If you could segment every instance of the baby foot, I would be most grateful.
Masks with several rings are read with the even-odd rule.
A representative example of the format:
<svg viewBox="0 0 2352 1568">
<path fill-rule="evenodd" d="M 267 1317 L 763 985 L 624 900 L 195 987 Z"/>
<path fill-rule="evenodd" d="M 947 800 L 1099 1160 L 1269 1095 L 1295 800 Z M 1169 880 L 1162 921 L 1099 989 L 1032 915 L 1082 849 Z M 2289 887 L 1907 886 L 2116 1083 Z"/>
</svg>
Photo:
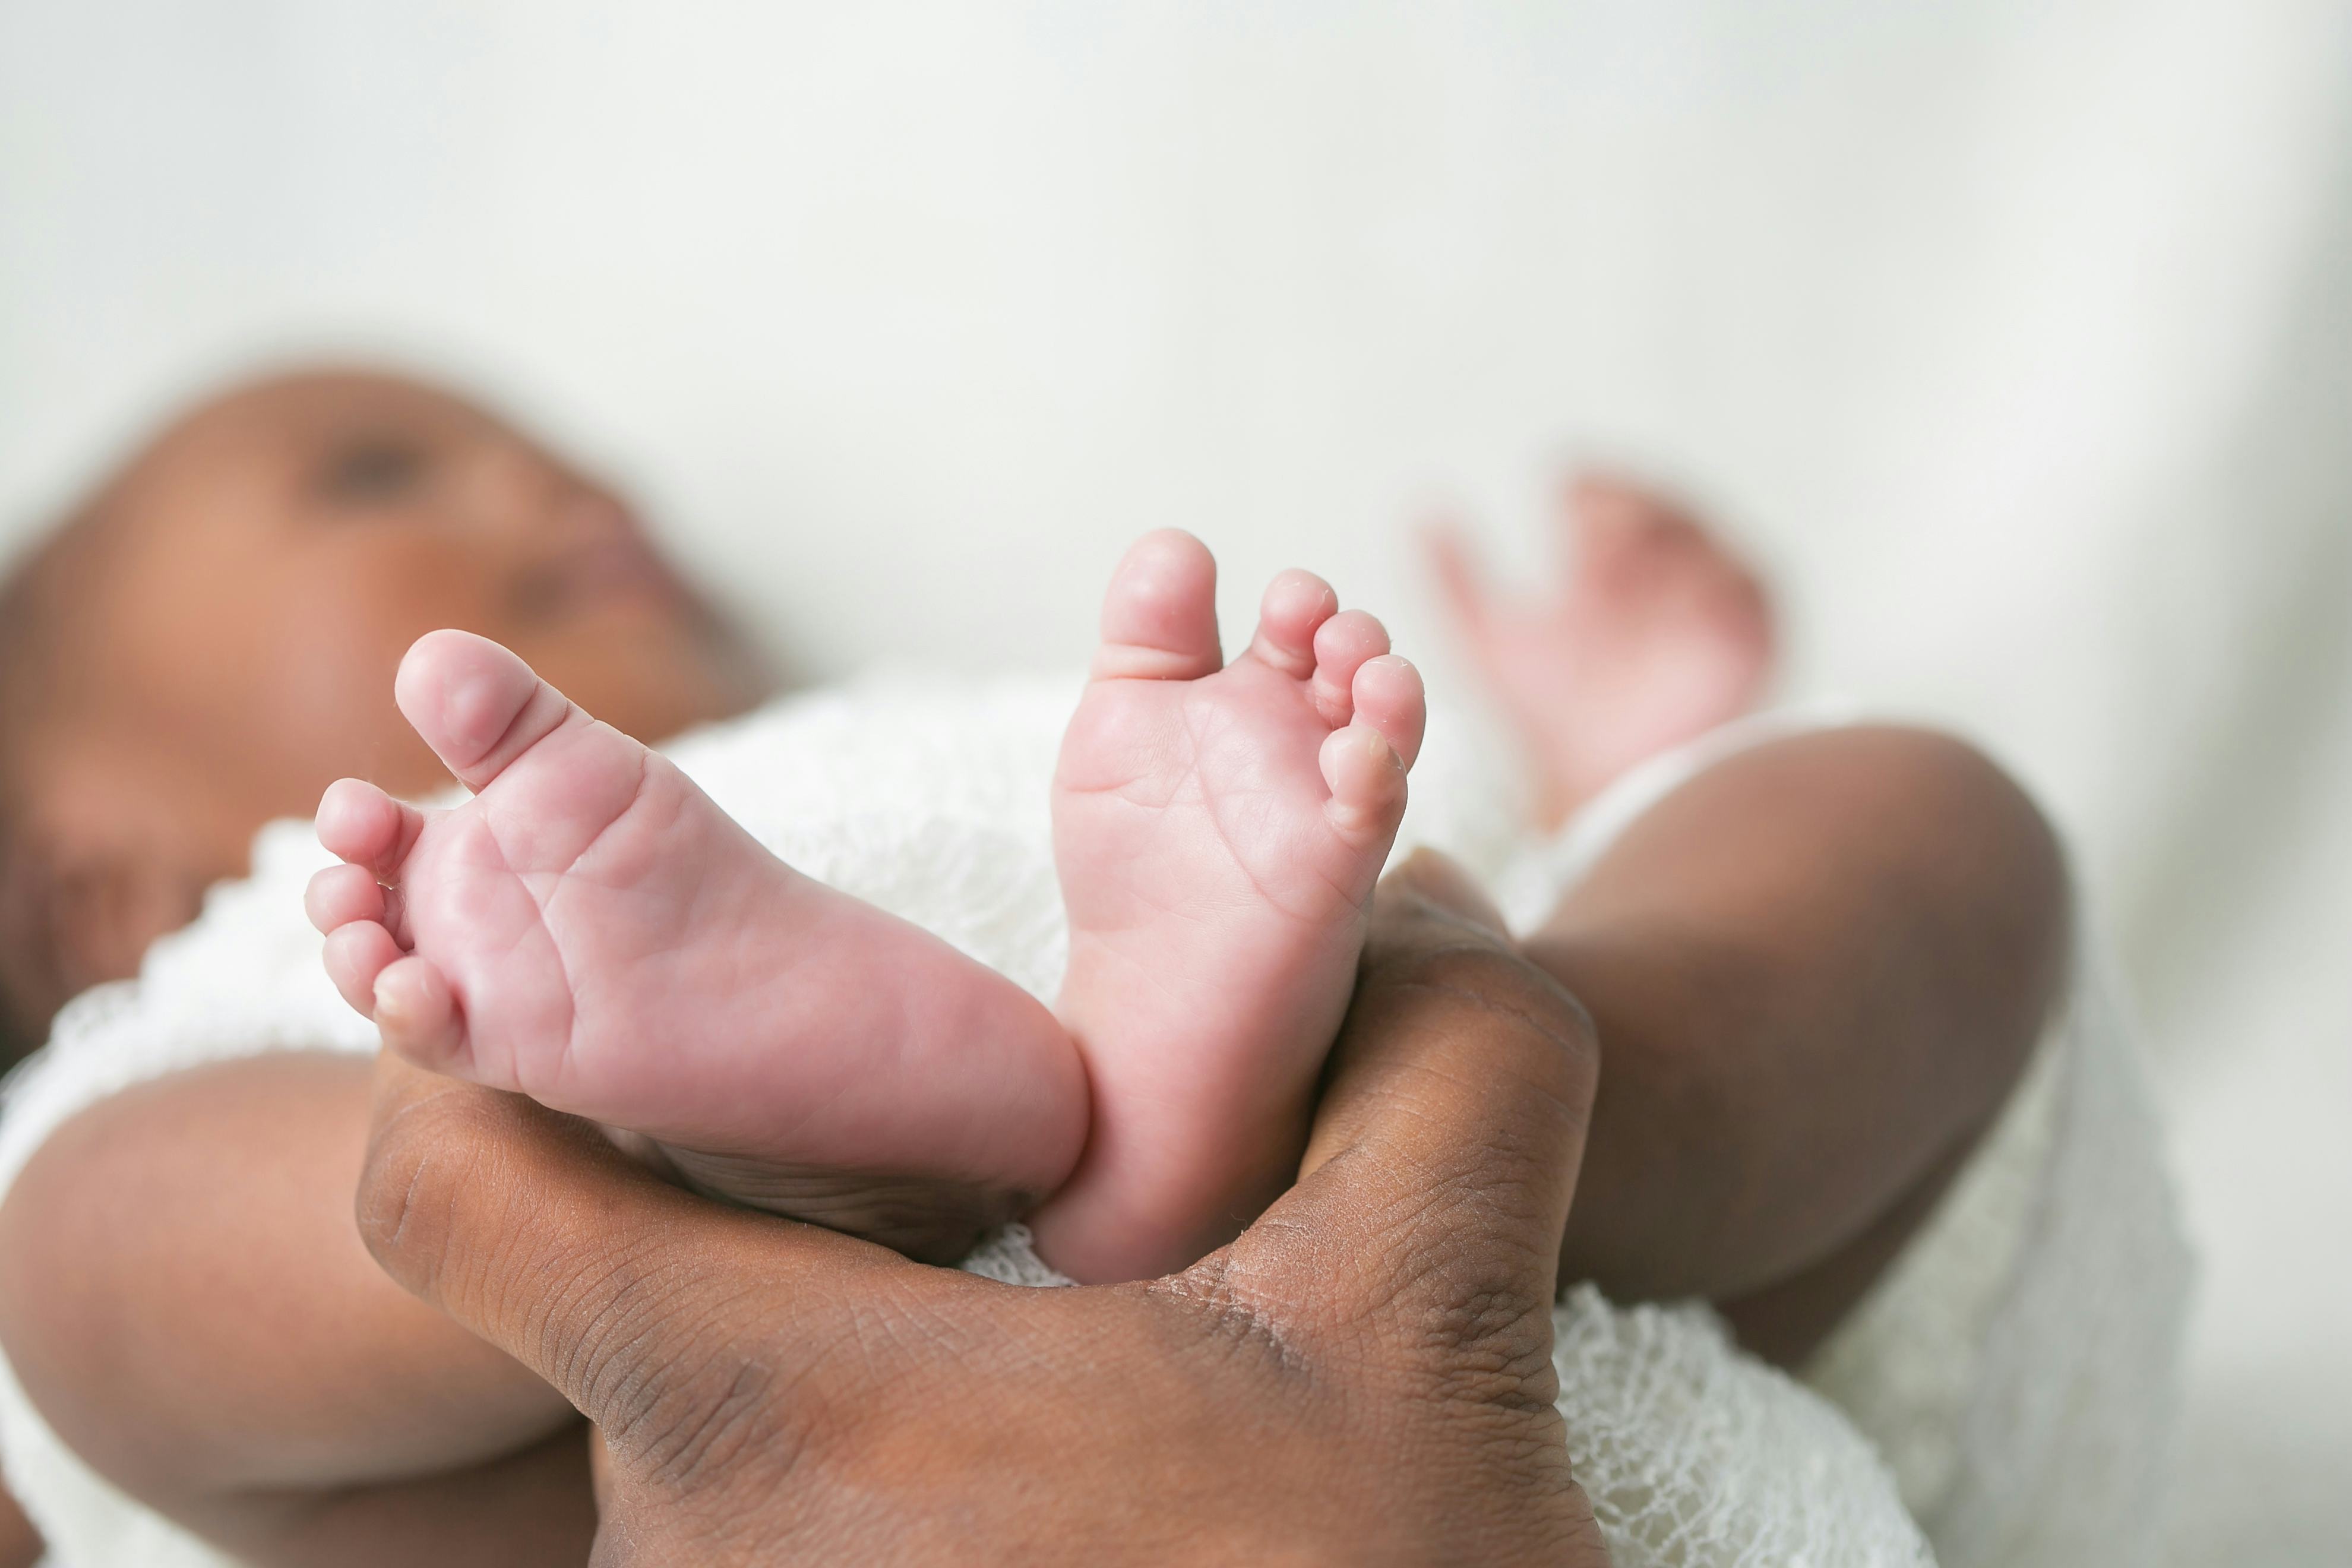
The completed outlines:
<svg viewBox="0 0 2352 1568">
<path fill-rule="evenodd" d="M 1188 1263 L 1226 1241 L 1295 1177 L 1313 1084 L 1351 994 L 1370 896 L 1400 820 L 1425 713 L 1420 678 L 1370 615 L 1339 611 L 1332 588 L 1306 572 L 1285 573 L 1267 588 L 1251 649 L 1223 665 L 1214 614 L 1215 564 L 1201 542 L 1172 530 L 1146 536 L 1118 567 L 1102 612 L 1103 644 L 1063 745 L 1053 795 L 1056 856 L 1072 934 L 1059 1012 L 1084 1050 L 1094 1089 L 1094 1122 L 1077 1173 L 1032 1221 L 1042 1255 L 1080 1279 L 1143 1279 Z"/>
<path fill-rule="evenodd" d="M 1589 474 L 1571 484 L 1563 507 L 1564 569 L 1549 595 L 1534 602 L 1499 596 L 1486 584 L 1460 533 L 1444 531 L 1432 539 L 1433 563 L 1461 634 L 1538 767 L 1540 816 L 1554 826 L 1628 768 L 1749 710 L 1771 674 L 1775 628 L 1769 603 L 1756 575 L 1688 513 L 1644 489 L 1620 479 Z"/>
<path fill-rule="evenodd" d="M 1087 1086 L 1065 1032 L 1034 999 L 935 937 L 794 871 L 766 850 L 667 761 L 577 709 L 503 647 L 446 630 L 422 638 L 403 662 L 394 690 L 402 712 L 474 797 L 451 810 L 421 812 L 353 779 L 331 787 L 317 817 L 320 841 L 347 864 L 320 873 L 309 892 L 331 977 L 352 1005 L 378 1023 L 385 1046 L 414 1062 L 657 1140 L 688 1178 L 738 1198 L 824 1221 L 864 1215 L 869 1235 L 931 1182 L 981 1186 L 1012 1203 L 1052 1190 L 1069 1172 L 1084 1137 Z"/>
</svg>

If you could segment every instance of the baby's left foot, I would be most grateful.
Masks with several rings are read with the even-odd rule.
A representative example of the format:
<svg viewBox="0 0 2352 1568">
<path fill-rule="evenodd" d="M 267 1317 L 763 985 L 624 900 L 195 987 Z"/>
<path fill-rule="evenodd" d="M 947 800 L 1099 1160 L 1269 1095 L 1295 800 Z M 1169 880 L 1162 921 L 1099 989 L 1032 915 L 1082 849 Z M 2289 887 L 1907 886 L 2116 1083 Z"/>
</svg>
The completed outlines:
<svg viewBox="0 0 2352 1568">
<path fill-rule="evenodd" d="M 1103 608 L 1103 646 L 1064 743 L 1054 791 L 1055 851 L 1071 926 L 1071 952 L 1059 1012 L 1085 1053 L 1094 1092 L 1094 1124 L 1077 1173 L 1032 1221 L 1043 1257 L 1082 1280 L 1148 1278 L 1194 1260 L 1230 1238 L 1295 1178 L 1313 1085 L 1351 994 L 1370 896 L 1400 821 L 1425 716 L 1421 679 L 1370 615 L 1339 612 L 1330 586 L 1303 571 L 1281 574 L 1267 590 L 1252 648 L 1223 664 L 1214 614 L 1214 563 L 1198 540 L 1171 530 L 1145 537 L 1118 566 Z"/>
</svg>

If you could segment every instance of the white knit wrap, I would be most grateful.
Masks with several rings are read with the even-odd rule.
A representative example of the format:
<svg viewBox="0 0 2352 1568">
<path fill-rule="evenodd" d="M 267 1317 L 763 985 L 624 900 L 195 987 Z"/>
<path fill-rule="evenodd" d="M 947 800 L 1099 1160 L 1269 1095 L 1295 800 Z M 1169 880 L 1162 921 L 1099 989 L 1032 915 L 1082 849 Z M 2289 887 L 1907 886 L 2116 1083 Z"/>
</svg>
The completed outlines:
<svg viewBox="0 0 2352 1568">
<path fill-rule="evenodd" d="M 1811 1390 L 1739 1352 L 1703 1306 L 1617 1308 L 1586 1287 L 1556 1310 L 1557 1360 L 1573 1458 L 1621 1568 L 1882 1568 L 1941 1561 L 1946 1568 L 2092 1568 L 2148 1560 L 2189 1273 L 2135 1055 L 2103 991 L 2080 982 L 2024 1087 L 1928 1226 L 1809 1369 Z M 966 683 L 883 679 L 794 698 L 670 748 L 676 760 L 767 845 L 804 871 L 922 924 L 1045 997 L 1057 984 L 1067 941 L 1050 855 L 1046 785 L 1074 683 Z M 306 823 L 278 823 L 258 837 L 251 878 L 214 890 L 198 922 L 153 947 L 137 981 L 93 991 L 60 1016 L 50 1045 L 13 1079 L 0 1131 L 0 1194 L 61 1122 L 121 1088 L 205 1062 L 278 1050 L 372 1051 L 373 1032 L 326 984 L 300 892 L 323 858 Z M 1715 757 L 1788 727 L 1770 721 L 1739 726 L 1638 771 L 1550 843 L 1527 837 L 1507 769 L 1465 734 L 1433 733 L 1401 845 L 1441 847 L 1491 879 L 1514 922 L 1535 921 L 1629 819 Z M 115 1491 L 61 1444 L 0 1366 L 0 1444 L 9 1481 L 67 1568 L 187 1568 L 227 1560 Z M 966 1267 L 1018 1283 L 1055 1284 L 1016 1226 L 981 1249 Z"/>
</svg>

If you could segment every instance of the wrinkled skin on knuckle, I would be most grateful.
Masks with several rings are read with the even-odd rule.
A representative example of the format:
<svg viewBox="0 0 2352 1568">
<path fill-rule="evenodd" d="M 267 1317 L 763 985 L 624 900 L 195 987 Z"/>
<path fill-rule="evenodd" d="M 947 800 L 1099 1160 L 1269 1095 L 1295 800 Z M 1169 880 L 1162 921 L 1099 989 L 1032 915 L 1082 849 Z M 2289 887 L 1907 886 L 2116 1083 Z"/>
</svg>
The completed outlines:
<svg viewBox="0 0 2352 1568">
<path fill-rule="evenodd" d="M 804 1560 L 786 1545 L 807 1523 L 793 1491 L 822 1423 L 783 1401 L 775 1367 L 758 1358 L 718 1350 L 676 1373 L 616 1394 L 617 1418 L 602 1428 L 614 1474 L 594 1563 L 616 1564 L 730 1564 Z"/>
<path fill-rule="evenodd" d="M 1486 1271 L 1462 1260 L 1428 1261 L 1403 1246 L 1372 1267 L 1391 1271 L 1393 1298 L 1438 1303 L 1397 1313 L 1327 1313 L 1284 1304 L 1316 1300 L 1276 1266 L 1253 1271 L 1246 1253 L 1214 1255 L 1166 1289 L 1194 1318 L 1219 1373 L 1240 1373 L 1257 1400 L 1273 1387 L 1309 1436 L 1287 1473 L 1273 1453 L 1259 1457 L 1259 1479 L 1286 1476 L 1284 1516 L 1306 1533 L 1289 1543 L 1303 1563 L 1562 1563 L 1582 1506 L 1569 1469 L 1565 1426 L 1557 1412 L 1547 1262 Z M 1238 1561 L 1269 1561 L 1263 1540 Z"/>
<path fill-rule="evenodd" d="M 649 1362 L 630 1342 L 614 1344 L 609 1363 L 621 1368 L 600 1391 L 606 1442 L 632 1496 L 661 1515 L 659 1528 L 692 1538 L 698 1562 L 833 1561 L 826 1541 L 875 1540 L 897 1527 L 871 1511 L 876 1480 L 911 1448 L 919 1455 L 939 1437 L 954 1375 L 979 1372 L 986 1356 L 925 1306 L 925 1295 L 880 1286 L 872 1296 L 794 1321 L 767 1290 L 720 1271 L 710 1284 L 663 1302 L 665 1317 L 698 1325 L 692 1337 Z M 620 1331 L 625 1342 L 658 1326 Z"/>
<path fill-rule="evenodd" d="M 385 1272 L 415 1293 L 434 1300 L 451 1262 L 462 1250 L 457 1216 L 476 1186 L 486 1153 L 512 1119 L 511 1107 L 481 1096 L 444 1094 L 407 1103 L 388 1114 L 373 1129 L 355 1195 L 355 1218 L 362 1239 Z"/>
<path fill-rule="evenodd" d="M 1297 1259 L 1282 1237 L 1268 1237 L 1263 1226 L 1175 1277 L 1149 1284 L 1149 1300 L 1172 1308 L 1181 1318 L 1188 1348 L 1238 1364 L 1242 1373 L 1290 1377 L 1308 1370 L 1319 1347 L 1318 1325 L 1311 1315 L 1296 1311 L 1292 1303 L 1303 1299 L 1295 1287 Z"/>
<path fill-rule="evenodd" d="M 1593 1025 L 1583 1005 L 1553 977 L 1495 939 L 1481 934 L 1422 945 L 1390 955 L 1374 980 L 1401 993 L 1421 991 L 1443 994 L 1461 1005 L 1467 1016 L 1482 1015 L 1498 1026 L 1522 1027 L 1549 1048 L 1529 1052 L 1528 1077 L 1564 1102 L 1578 1103 L 1589 1099 L 1587 1079 L 1598 1070 L 1599 1051 Z"/>
<path fill-rule="evenodd" d="M 735 1314 L 722 1307 L 687 1342 L 664 1346 L 658 1359 L 634 1355 L 635 1332 L 618 1333 L 606 1363 L 614 1370 L 595 1383 L 593 1404 L 617 1473 L 633 1487 L 677 1504 L 686 1499 L 730 1492 L 750 1482 L 787 1474 L 822 1439 L 834 1414 L 820 1398 L 805 1397 L 783 1354 L 765 1354 L 758 1332 L 738 1329 Z"/>
</svg>

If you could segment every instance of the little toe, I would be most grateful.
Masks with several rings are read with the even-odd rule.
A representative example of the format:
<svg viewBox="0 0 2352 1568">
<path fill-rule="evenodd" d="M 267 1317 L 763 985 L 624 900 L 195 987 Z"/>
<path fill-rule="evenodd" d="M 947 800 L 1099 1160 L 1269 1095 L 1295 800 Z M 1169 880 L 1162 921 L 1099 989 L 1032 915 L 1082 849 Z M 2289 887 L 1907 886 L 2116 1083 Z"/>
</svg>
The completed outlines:
<svg viewBox="0 0 2352 1568">
<path fill-rule="evenodd" d="M 402 713 L 455 776 L 478 791 L 523 752 L 558 727 L 572 711 L 570 701 L 536 676 L 520 658 L 491 640 L 461 631 L 443 630 L 426 634 L 409 649 L 395 678 L 394 696 Z"/>
<path fill-rule="evenodd" d="M 386 911 L 383 889 L 367 867 L 347 864 L 324 868 L 312 878 L 305 891 L 305 910 L 315 930 L 328 934 L 356 921 L 383 923 Z"/>
<path fill-rule="evenodd" d="M 1093 666 L 1093 679 L 1193 679 L 1216 671 L 1223 663 L 1215 611 L 1215 563 L 1205 544 L 1180 530 L 1159 530 L 1146 535 L 1130 547 L 1115 570 L 1103 604 L 1100 621 L 1101 640 Z"/>
<path fill-rule="evenodd" d="M 1339 611 L 1337 593 L 1318 575 L 1294 568 L 1275 576 L 1262 598 L 1259 621 L 1250 651 L 1255 658 L 1296 679 L 1306 679 L 1316 668 L 1316 639 L 1318 629 Z"/>
<path fill-rule="evenodd" d="M 1358 670 L 1369 660 L 1388 653 L 1391 644 L 1383 624 L 1367 612 L 1356 610 L 1334 614 L 1317 629 L 1314 637 L 1315 668 L 1311 689 L 1312 699 L 1326 721 L 1336 728 L 1349 723 L 1354 713 L 1352 689 Z"/>
<path fill-rule="evenodd" d="M 346 778 L 331 784 L 322 796 L 314 826 L 321 845 L 340 859 L 382 877 L 392 875 L 404 858 L 424 822 L 421 814 L 364 781 Z"/>
<path fill-rule="evenodd" d="M 1331 795 L 1325 804 L 1326 817 L 1342 838 L 1358 850 L 1384 849 L 1401 820 L 1406 798 L 1406 767 L 1386 737 L 1368 724 L 1357 724 L 1334 731 L 1325 742 L 1318 759 Z"/>
<path fill-rule="evenodd" d="M 327 933 L 323 952 L 326 972 L 343 999 L 363 1016 L 374 1017 L 376 984 L 383 973 L 404 958 L 399 946 L 388 930 L 379 922 L 362 920 L 346 923 Z"/>
<path fill-rule="evenodd" d="M 1427 722 L 1424 684 L 1417 669 L 1408 659 L 1394 654 L 1384 654 L 1366 660 L 1355 673 L 1351 692 L 1355 722 L 1375 728 L 1387 740 L 1403 765 L 1409 769 L 1417 759 Z"/>
<path fill-rule="evenodd" d="M 453 1072 L 464 1055 L 464 1037 L 452 989 L 440 970 L 425 958 L 409 955 L 383 969 L 375 978 L 372 1011 L 385 1047 L 414 1064 L 439 1072 Z"/>
</svg>

